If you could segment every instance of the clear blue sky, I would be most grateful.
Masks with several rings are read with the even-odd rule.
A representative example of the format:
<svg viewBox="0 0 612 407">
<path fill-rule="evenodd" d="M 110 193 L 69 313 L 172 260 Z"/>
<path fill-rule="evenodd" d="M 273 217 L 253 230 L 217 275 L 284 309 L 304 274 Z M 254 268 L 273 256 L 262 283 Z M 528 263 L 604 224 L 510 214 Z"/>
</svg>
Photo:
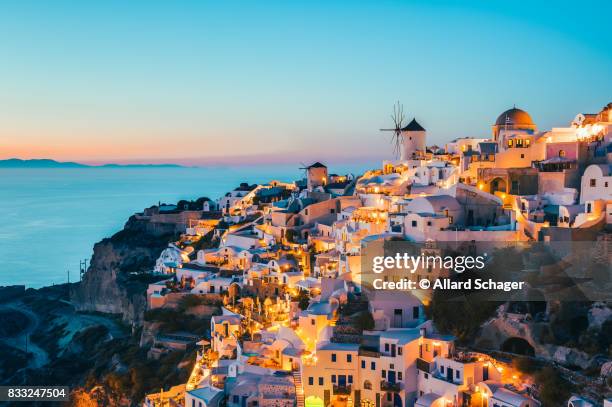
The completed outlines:
<svg viewBox="0 0 612 407">
<path fill-rule="evenodd" d="M 46 157 L 87 161 L 148 161 L 211 162 L 240 160 L 298 162 L 312 159 L 339 160 L 391 157 L 391 144 L 377 129 L 389 125 L 389 114 L 396 99 L 402 102 L 409 117 L 415 116 L 428 129 L 430 145 L 463 136 L 488 136 L 495 116 L 514 104 L 528 111 L 541 129 L 566 125 L 578 112 L 595 112 L 612 100 L 612 44 L 610 28 L 612 1 L 551 2 L 515 1 L 418 2 L 396 1 L 356 2 L 105 1 L 4 1 L 0 2 L 0 157 Z"/>
</svg>

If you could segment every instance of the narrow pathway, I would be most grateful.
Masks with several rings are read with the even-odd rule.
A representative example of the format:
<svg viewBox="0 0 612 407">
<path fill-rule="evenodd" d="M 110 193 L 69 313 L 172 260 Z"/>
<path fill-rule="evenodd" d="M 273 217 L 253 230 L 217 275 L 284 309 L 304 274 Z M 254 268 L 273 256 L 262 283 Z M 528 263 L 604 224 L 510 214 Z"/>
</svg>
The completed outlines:
<svg viewBox="0 0 612 407">
<path fill-rule="evenodd" d="M 294 382 L 296 390 L 296 407 L 305 407 L 304 391 L 302 382 L 301 378 L 301 374 L 299 370 L 294 370 L 293 373 Z"/>
<path fill-rule="evenodd" d="M 0 305 L 0 309 L 4 311 L 13 312 L 23 315 L 24 317 L 28 319 L 28 327 L 18 334 L 12 337 L 8 337 L 0 338 L 0 341 L 10 346 L 32 354 L 32 359 L 28 367 L 33 368 L 39 368 L 47 364 L 49 360 L 49 357 L 46 351 L 31 341 L 30 337 L 34 331 L 35 332 L 39 325 L 40 321 L 37 315 L 26 308 L 19 308 L 15 305 Z"/>
</svg>

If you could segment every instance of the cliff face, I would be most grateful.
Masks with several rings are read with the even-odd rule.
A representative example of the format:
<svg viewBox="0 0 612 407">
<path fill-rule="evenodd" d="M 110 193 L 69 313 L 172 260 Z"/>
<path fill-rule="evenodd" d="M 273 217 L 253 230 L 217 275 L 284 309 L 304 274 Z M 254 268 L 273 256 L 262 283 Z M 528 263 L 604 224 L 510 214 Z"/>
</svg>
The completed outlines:
<svg viewBox="0 0 612 407">
<path fill-rule="evenodd" d="M 153 224 L 146 218 L 141 218 L 134 216 L 128 220 L 123 230 L 117 233 L 110 238 L 106 238 L 94 245 L 94 253 L 89 267 L 81 282 L 71 291 L 71 298 L 77 310 L 121 314 L 126 323 L 141 325 L 146 305 L 146 287 L 152 281 L 149 275 L 139 273 L 151 271 L 159 254 L 175 238 L 174 225 L 157 223 Z"/>
</svg>

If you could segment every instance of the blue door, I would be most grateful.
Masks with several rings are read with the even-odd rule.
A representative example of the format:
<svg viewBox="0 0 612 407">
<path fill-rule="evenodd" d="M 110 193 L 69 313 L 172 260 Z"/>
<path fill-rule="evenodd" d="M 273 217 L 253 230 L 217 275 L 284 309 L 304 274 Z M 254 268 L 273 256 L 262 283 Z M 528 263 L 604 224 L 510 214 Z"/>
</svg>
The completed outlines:
<svg viewBox="0 0 612 407">
<path fill-rule="evenodd" d="M 394 384 L 396 381 L 396 372 L 394 371 L 389 371 L 388 374 L 388 382 L 392 384 Z"/>
</svg>

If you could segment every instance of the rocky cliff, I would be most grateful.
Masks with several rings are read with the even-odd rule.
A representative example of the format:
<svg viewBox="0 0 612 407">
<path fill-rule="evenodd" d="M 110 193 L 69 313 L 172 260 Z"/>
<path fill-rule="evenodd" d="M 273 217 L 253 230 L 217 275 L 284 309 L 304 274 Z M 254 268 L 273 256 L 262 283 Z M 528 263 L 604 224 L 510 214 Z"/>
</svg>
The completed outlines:
<svg viewBox="0 0 612 407">
<path fill-rule="evenodd" d="M 126 323 L 141 325 L 146 305 L 146 287 L 153 279 L 150 274 L 145 274 L 153 269 L 156 259 L 169 242 L 173 241 L 176 237 L 174 224 L 151 223 L 149 218 L 136 215 L 131 217 L 120 232 L 95 244 L 93 254 L 90 265 L 82 281 L 71 291 L 71 300 L 79 311 L 92 311 L 116 314 L 121 314 Z"/>
</svg>

